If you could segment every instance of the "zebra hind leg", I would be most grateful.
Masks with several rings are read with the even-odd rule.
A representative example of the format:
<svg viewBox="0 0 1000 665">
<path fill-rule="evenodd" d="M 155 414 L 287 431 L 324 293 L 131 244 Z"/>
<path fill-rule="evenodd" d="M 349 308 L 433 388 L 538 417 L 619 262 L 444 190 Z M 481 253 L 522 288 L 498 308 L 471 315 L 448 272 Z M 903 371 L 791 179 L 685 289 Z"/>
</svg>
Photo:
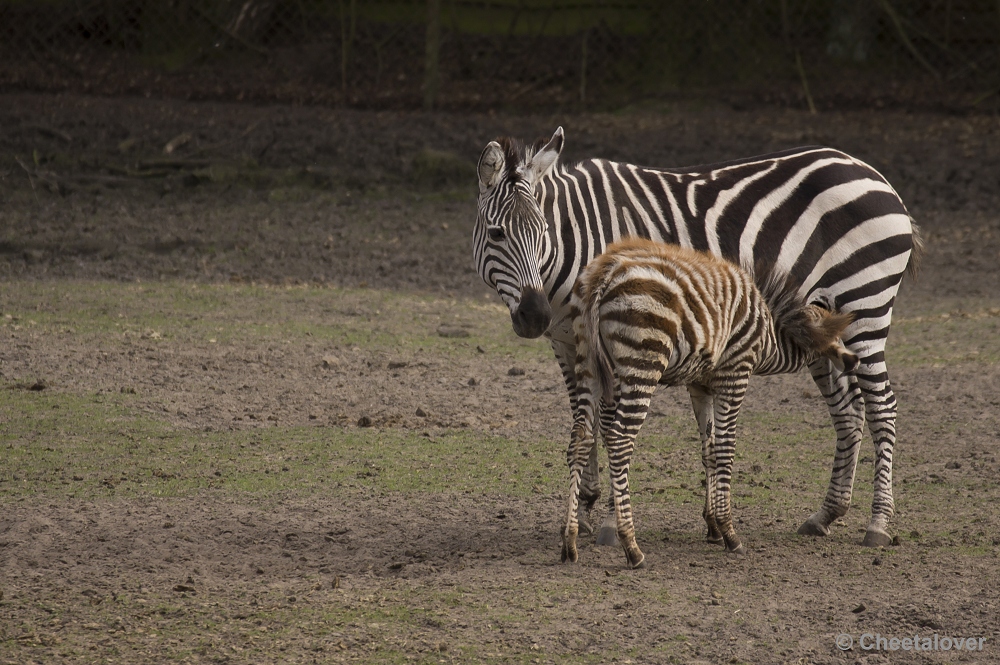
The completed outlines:
<svg viewBox="0 0 1000 665">
<path fill-rule="evenodd" d="M 659 374 L 649 381 L 648 370 L 633 377 L 627 366 L 620 366 L 620 388 L 614 418 L 605 431 L 605 437 L 617 528 L 617 538 L 625 553 L 628 565 L 632 569 L 644 567 L 645 558 L 636 541 L 629 486 L 629 469 L 636 438 L 647 415 L 652 393 L 659 379 Z"/>
<path fill-rule="evenodd" d="M 893 452 L 896 436 L 897 403 L 889 381 L 884 361 L 880 356 L 879 362 L 872 364 L 865 362 L 858 370 L 858 380 L 864 397 L 866 420 L 875 448 L 874 491 L 871 517 L 862 543 L 863 547 L 885 547 L 891 545 L 892 537 L 888 529 L 888 523 L 894 513 L 894 503 L 892 485 L 892 470 Z"/>
<path fill-rule="evenodd" d="M 617 526 L 614 494 L 613 489 L 609 494 L 607 513 L 598 532 L 596 540 L 596 544 L 600 546 L 609 546 L 614 547 L 618 545 Z M 601 432 L 608 432 L 615 414 L 615 409 L 604 407 L 601 413 Z M 595 459 L 597 447 L 594 446 Z"/>
<path fill-rule="evenodd" d="M 827 403 L 837 435 L 836 451 L 828 491 L 821 508 L 810 516 L 799 528 L 797 533 L 801 535 L 825 536 L 830 534 L 830 524 L 847 513 L 851 502 L 854 478 L 865 423 L 862 393 L 855 375 L 839 373 L 826 358 L 810 363 L 810 371 L 816 384 Z"/>
</svg>

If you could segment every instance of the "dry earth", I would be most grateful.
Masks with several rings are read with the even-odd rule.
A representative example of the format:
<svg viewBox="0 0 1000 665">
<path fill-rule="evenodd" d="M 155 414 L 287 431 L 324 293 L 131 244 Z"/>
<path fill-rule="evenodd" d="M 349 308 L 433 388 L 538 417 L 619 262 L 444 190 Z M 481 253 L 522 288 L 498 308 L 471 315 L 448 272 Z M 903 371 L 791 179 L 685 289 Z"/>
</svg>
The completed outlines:
<svg viewBox="0 0 1000 665">
<path fill-rule="evenodd" d="M 999 118 L 893 112 L 808 115 L 791 111 L 685 107 L 569 117 L 381 113 L 59 96 L 5 95 L 0 104 L 0 306 L 0 427 L 20 433 L 0 438 L 0 662 L 762 662 L 1000 662 L 1000 522 L 997 450 L 1000 420 L 1000 130 Z M 579 566 L 558 566 L 558 527 L 565 483 L 559 471 L 570 420 L 558 370 L 541 343 L 516 341 L 503 311 L 470 268 L 469 232 L 474 213 L 472 166 L 484 142 L 502 132 L 532 138 L 566 126 L 568 159 L 597 155 L 663 165 L 701 163 L 809 143 L 833 144 L 871 162 L 896 184 L 926 233 L 929 250 L 919 280 L 904 283 L 889 353 L 901 409 L 895 471 L 900 545 L 881 551 L 859 548 L 871 496 L 871 450 L 864 451 L 855 508 L 828 539 L 798 538 L 793 530 L 821 501 L 834 437 L 815 389 L 804 374 L 756 381 L 745 409 L 736 502 L 748 557 L 733 560 L 702 542 L 694 430 L 681 394 L 661 393 L 637 454 L 637 520 L 649 570 L 626 572 L 621 552 L 584 545 Z M 364 475 L 321 491 L 288 492 L 268 501 L 211 488 L 164 499 L 115 475 L 104 495 L 64 493 L 61 483 L 99 484 L 102 477 L 50 478 L 33 497 L 16 492 L 13 454 L 63 442 L 24 434 L 23 394 L 50 397 L 129 398 L 128 409 L 160 422 L 186 442 L 210 435 L 255 436 L 314 428 L 320 438 L 420 436 L 430 442 L 512 447 L 550 472 L 527 495 L 501 487 L 526 482 L 504 466 L 486 491 L 388 491 Z M 211 291 L 220 283 L 235 302 L 199 311 L 200 325 L 243 330 L 224 339 L 132 326 L 115 335 L 85 334 L 84 302 L 101 288 Z M 840 652 L 833 637 L 842 632 L 903 637 L 933 633 L 987 638 L 982 652 Z M 370 331 L 350 339 L 312 335 L 326 325 Z M 298 326 L 290 333 L 256 334 L 257 318 Z M 386 334 L 440 341 L 393 346 L 379 340 Z M 131 317 L 126 306 L 106 306 L 93 315 Z M 766 504 L 773 485 L 782 501 Z"/>
</svg>

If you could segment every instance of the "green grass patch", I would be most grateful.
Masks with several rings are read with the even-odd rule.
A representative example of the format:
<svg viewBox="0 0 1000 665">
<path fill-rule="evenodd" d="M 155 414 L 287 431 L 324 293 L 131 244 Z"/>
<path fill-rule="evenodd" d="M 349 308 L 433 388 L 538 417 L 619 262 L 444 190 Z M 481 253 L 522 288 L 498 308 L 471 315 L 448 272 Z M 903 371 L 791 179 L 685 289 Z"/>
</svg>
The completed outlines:
<svg viewBox="0 0 1000 665">
<path fill-rule="evenodd" d="M 507 309 L 497 304 L 435 297 L 427 295 L 370 289 L 346 289 L 327 287 L 278 287 L 242 284 L 198 284 L 179 282 L 136 284 L 101 282 L 18 282 L 15 288 L 5 288 L 0 294 L 0 328 L 28 330 L 37 334 L 73 334 L 89 339 L 140 337 L 155 345 L 159 339 L 198 344 L 210 343 L 279 342 L 307 338 L 376 351 L 410 353 L 419 349 L 444 355 L 477 353 L 477 345 L 490 353 L 509 354 L 519 359 L 551 359 L 551 351 L 544 340 L 523 340 L 512 333 Z M 442 327 L 465 336 L 441 336 Z"/>
<path fill-rule="evenodd" d="M 212 489 L 227 495 L 275 498 L 291 492 L 298 496 L 335 492 L 338 487 L 366 487 L 388 492 L 410 493 L 443 492 L 497 493 L 520 497 L 561 487 L 566 470 L 547 461 L 561 444 L 553 441 L 515 440 L 458 429 L 431 437 L 412 431 L 305 427 L 203 432 L 177 429 L 135 409 L 130 395 L 81 396 L 61 393 L 28 391 L 9 383 L 0 387 L 0 458 L 0 493 L 8 498 L 51 497 L 151 496 L 181 497 Z"/>
<path fill-rule="evenodd" d="M 983 302 L 979 308 L 973 303 L 965 303 L 970 308 L 959 312 L 942 312 L 913 317 L 900 318 L 893 323 L 886 351 L 887 361 L 890 366 L 920 367 L 925 366 L 943 366 L 961 363 L 990 364 L 1000 363 L 1000 309 Z"/>
</svg>

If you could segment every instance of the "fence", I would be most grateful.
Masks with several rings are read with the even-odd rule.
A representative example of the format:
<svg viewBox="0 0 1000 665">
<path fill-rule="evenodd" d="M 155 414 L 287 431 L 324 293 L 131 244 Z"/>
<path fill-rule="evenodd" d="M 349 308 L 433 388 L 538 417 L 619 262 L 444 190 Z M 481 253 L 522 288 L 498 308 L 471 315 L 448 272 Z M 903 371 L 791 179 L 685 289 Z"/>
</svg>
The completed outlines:
<svg viewBox="0 0 1000 665">
<path fill-rule="evenodd" d="M 993 110 L 1000 106 L 1000 0 L 447 0 L 0 0 L 0 90 L 74 91 L 101 94 L 310 103 L 363 108 L 525 109 L 542 110 L 616 109 L 630 104 L 694 95 L 715 95 L 743 102 L 758 100 L 808 107 L 902 104 Z"/>
</svg>

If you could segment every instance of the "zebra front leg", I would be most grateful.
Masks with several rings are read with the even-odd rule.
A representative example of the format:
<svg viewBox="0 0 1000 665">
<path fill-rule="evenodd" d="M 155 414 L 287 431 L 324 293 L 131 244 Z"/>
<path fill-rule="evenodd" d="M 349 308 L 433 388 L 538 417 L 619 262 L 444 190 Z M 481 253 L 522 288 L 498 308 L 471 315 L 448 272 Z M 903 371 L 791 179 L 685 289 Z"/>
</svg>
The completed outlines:
<svg viewBox="0 0 1000 665">
<path fill-rule="evenodd" d="M 583 533 L 588 534 L 593 532 L 593 527 L 589 518 L 589 513 L 600 496 L 599 464 L 597 446 L 594 445 L 581 479 L 579 494 L 580 506 L 586 510 L 588 515 L 578 521 L 580 529 Z M 572 414 L 577 414 L 578 399 L 577 394 L 576 357 L 576 344 L 561 338 L 551 337 L 550 344 L 561 369 L 567 390 Z M 566 455 L 571 456 L 573 443 L 572 438 Z"/>
<path fill-rule="evenodd" d="M 832 523 L 847 513 L 851 503 L 854 479 L 865 422 L 864 417 L 864 400 L 855 375 L 839 373 L 827 359 L 822 358 L 810 364 L 809 368 L 815 382 L 826 402 L 837 434 L 836 452 L 828 491 L 822 506 L 801 525 L 797 532 L 801 535 L 826 536 Z"/>
<path fill-rule="evenodd" d="M 712 499 L 709 506 L 709 519 L 713 518 L 729 553 L 737 555 L 744 555 L 746 550 L 735 531 L 732 516 L 731 491 L 732 465 L 735 454 L 735 441 L 736 423 L 745 394 L 750 372 L 748 367 L 745 373 L 740 373 L 732 377 L 724 378 L 722 385 L 717 388 L 714 403 L 715 437 L 712 446 L 712 458 L 714 462 L 713 480 L 708 483 L 713 486 Z"/>
<path fill-rule="evenodd" d="M 723 544 L 724 540 L 710 508 L 713 494 L 715 489 L 715 471 L 716 465 L 714 453 L 714 400 L 704 387 L 691 384 L 687 386 L 692 402 L 702 444 L 702 461 L 706 476 L 705 501 L 703 512 L 703 517 L 707 526 L 707 542 L 714 544 Z"/>
<path fill-rule="evenodd" d="M 576 563 L 578 559 L 577 539 L 579 532 L 578 512 L 580 507 L 580 483 L 591 449 L 595 448 L 593 431 L 587 422 L 585 416 L 579 415 L 572 431 L 569 460 L 570 474 L 570 488 L 568 502 L 566 523 L 563 533 L 563 543 L 561 557 L 562 562 Z"/>
</svg>

